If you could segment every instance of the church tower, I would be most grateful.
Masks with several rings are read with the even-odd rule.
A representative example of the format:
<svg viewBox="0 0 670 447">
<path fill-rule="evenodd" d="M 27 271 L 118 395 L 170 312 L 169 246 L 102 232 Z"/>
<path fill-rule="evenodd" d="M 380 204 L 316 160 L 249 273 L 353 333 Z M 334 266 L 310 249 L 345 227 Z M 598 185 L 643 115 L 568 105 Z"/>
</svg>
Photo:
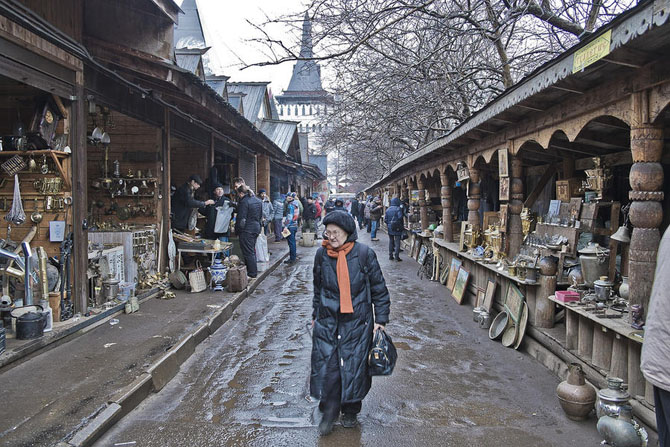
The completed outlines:
<svg viewBox="0 0 670 447">
<path fill-rule="evenodd" d="M 333 96 L 323 89 L 322 84 L 320 67 L 316 61 L 308 59 L 313 58 L 312 25 L 309 16 L 306 11 L 303 23 L 300 58 L 294 65 L 291 79 L 288 87 L 281 95 L 275 96 L 278 103 L 278 111 L 280 119 L 295 121 L 299 122 L 298 128 L 299 132 L 308 134 L 310 150 L 319 149 L 319 135 L 328 129 L 329 124 L 326 118 L 331 111 L 334 103 Z"/>
</svg>

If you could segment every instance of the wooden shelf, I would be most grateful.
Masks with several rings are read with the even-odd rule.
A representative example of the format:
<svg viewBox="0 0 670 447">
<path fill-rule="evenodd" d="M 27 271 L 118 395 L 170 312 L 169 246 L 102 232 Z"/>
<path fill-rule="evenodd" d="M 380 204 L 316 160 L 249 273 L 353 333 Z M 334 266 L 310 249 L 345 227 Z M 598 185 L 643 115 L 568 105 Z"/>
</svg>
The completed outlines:
<svg viewBox="0 0 670 447">
<path fill-rule="evenodd" d="M 20 156 L 33 155 L 49 155 L 52 159 L 57 169 L 60 176 L 63 180 L 65 187 L 65 189 L 70 190 L 71 188 L 71 181 L 66 175 L 62 166 L 60 159 L 68 158 L 71 154 L 66 152 L 49 150 L 30 150 L 28 151 L 0 151 L 0 156 L 6 155 L 7 156 L 22 155 Z"/>
</svg>

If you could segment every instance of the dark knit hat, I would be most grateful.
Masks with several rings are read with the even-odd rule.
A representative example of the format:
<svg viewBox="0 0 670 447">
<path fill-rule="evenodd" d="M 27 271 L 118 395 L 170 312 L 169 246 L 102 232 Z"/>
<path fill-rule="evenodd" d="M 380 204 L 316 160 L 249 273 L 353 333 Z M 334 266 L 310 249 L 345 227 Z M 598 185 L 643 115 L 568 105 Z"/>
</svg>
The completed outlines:
<svg viewBox="0 0 670 447">
<path fill-rule="evenodd" d="M 357 229 L 355 222 L 353 218 L 350 214 L 345 211 L 339 210 L 333 210 L 327 214 L 322 223 L 325 226 L 329 224 L 334 224 L 341 228 L 349 234 L 347 242 L 353 241 L 357 239 Z"/>
<path fill-rule="evenodd" d="M 211 186 L 212 191 L 213 191 L 218 188 L 222 188 L 223 190 L 223 185 L 220 183 L 216 181 L 214 181 Z"/>
<path fill-rule="evenodd" d="M 261 189 L 257 192 L 259 192 L 259 194 L 265 193 L 267 192 L 266 189 Z"/>
<path fill-rule="evenodd" d="M 200 176 L 196 174 L 194 174 L 189 177 L 189 181 L 194 181 L 200 185 L 204 184 Z"/>
</svg>

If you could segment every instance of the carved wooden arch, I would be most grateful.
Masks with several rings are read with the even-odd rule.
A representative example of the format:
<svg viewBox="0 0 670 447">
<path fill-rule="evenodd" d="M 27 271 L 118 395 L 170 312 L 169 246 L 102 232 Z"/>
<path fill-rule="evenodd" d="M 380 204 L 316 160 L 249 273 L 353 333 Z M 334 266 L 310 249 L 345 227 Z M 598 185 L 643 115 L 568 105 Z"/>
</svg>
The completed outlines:
<svg viewBox="0 0 670 447">
<path fill-rule="evenodd" d="M 482 164 L 484 165 L 489 164 L 483 155 L 484 154 L 479 154 L 477 155 L 473 155 L 473 159 L 474 159 L 472 167 L 473 167 L 477 168 L 482 166 Z"/>
<path fill-rule="evenodd" d="M 649 118 L 651 123 L 656 124 L 670 107 L 670 82 L 665 83 L 651 88 L 648 93 L 649 109 Z"/>
<path fill-rule="evenodd" d="M 493 159 L 493 157 L 497 154 L 499 150 L 503 149 L 507 149 L 507 145 L 502 145 L 504 146 L 500 146 L 489 149 L 480 154 L 489 165 Z"/>
</svg>

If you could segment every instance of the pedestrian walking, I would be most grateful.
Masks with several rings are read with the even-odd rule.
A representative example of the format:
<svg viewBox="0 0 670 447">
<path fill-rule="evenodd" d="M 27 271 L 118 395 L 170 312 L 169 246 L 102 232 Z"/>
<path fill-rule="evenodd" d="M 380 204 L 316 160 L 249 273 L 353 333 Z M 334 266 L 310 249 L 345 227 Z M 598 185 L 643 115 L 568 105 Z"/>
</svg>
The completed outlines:
<svg viewBox="0 0 670 447">
<path fill-rule="evenodd" d="M 197 209 L 214 204 L 213 200 L 209 199 L 205 201 L 199 201 L 194 198 L 195 191 L 199 189 L 203 182 L 199 175 L 194 174 L 190 176 L 188 181 L 179 187 L 175 192 L 171 199 L 172 217 L 172 228 L 177 230 L 184 231 L 194 228 L 189 228 L 189 221 L 192 220 L 192 214 L 197 213 Z"/>
<path fill-rule="evenodd" d="M 270 224 L 273 218 L 274 210 L 272 203 L 265 189 L 259 189 L 259 197 L 262 201 L 262 220 L 261 224 L 264 231 L 266 238 L 270 233 Z"/>
<path fill-rule="evenodd" d="M 342 199 L 336 199 L 335 202 L 333 210 L 344 211 L 346 212 L 346 210 L 344 206 L 344 203 Z"/>
<path fill-rule="evenodd" d="M 644 342 L 642 346 L 641 361 L 641 369 L 645 378 L 653 387 L 658 438 L 660 447 L 670 447 L 670 343 L 670 308 L 668 304 L 668 295 L 670 288 L 670 229 L 665 231 L 658 252 L 654 283 L 650 299 L 644 331 Z"/>
<path fill-rule="evenodd" d="M 389 260 L 401 261 L 399 255 L 400 251 L 401 237 L 404 230 L 403 216 L 400 199 L 396 198 L 392 198 L 390 204 L 391 205 L 387 210 L 385 216 L 385 220 L 389 237 Z"/>
<path fill-rule="evenodd" d="M 359 212 L 358 216 L 359 222 L 359 229 L 361 230 L 367 225 L 366 222 L 365 216 L 366 206 L 366 202 L 362 199 L 359 203 L 358 212 Z"/>
<path fill-rule="evenodd" d="M 315 237 L 316 239 L 320 239 L 320 234 L 319 230 L 323 216 L 322 214 L 323 212 L 323 208 L 321 198 L 317 198 L 315 201 L 315 206 L 317 210 L 317 215 L 315 221 L 315 227 L 316 233 Z"/>
<path fill-rule="evenodd" d="M 282 222 L 284 215 L 283 213 L 285 196 L 278 194 L 280 193 L 274 192 L 273 211 L 273 218 L 275 239 L 273 240 L 276 242 L 280 242 L 283 238 L 282 233 Z"/>
<path fill-rule="evenodd" d="M 383 208 L 382 201 L 380 197 L 376 197 L 372 203 L 370 210 L 371 232 L 371 240 L 376 241 L 380 240 L 376 238 L 377 230 L 379 226 L 379 222 L 381 218 L 383 212 Z"/>
<path fill-rule="evenodd" d="M 335 208 L 335 202 L 331 199 L 330 198 L 326 201 L 325 206 L 326 215 L 333 211 Z"/>
<path fill-rule="evenodd" d="M 351 201 L 350 212 L 350 214 L 354 217 L 355 221 L 359 221 L 359 214 L 360 216 L 359 209 L 359 204 L 358 200 L 354 197 Z"/>
<path fill-rule="evenodd" d="M 247 275 L 251 278 L 257 278 L 257 263 L 255 249 L 256 240 L 261 231 L 262 209 L 262 204 L 261 200 L 251 194 L 249 188 L 244 185 L 240 185 L 237 190 L 237 194 L 239 199 L 238 206 L 238 212 L 235 227 L 235 233 L 238 235 L 241 249 L 247 269 Z"/>
<path fill-rule="evenodd" d="M 372 222 L 370 216 L 370 212 L 372 205 L 372 197 L 368 195 L 368 199 L 365 205 L 364 215 L 365 219 L 366 228 L 368 233 L 371 233 L 372 226 Z"/>
<path fill-rule="evenodd" d="M 302 223 L 302 232 L 304 233 L 308 232 L 316 234 L 315 220 L 317 215 L 317 209 L 315 205 L 312 197 L 308 197 L 307 202 L 305 206 L 304 211 Z"/>
<path fill-rule="evenodd" d="M 383 330 L 389 319 L 390 299 L 383 275 L 374 251 L 366 245 L 357 242 L 356 225 L 352 216 L 342 211 L 332 211 L 324 220 L 326 238 L 315 256 L 313 272 L 314 278 L 313 312 L 312 316 L 313 342 L 311 360 L 310 394 L 320 400 L 319 407 L 323 414 L 318 430 L 322 436 L 330 433 L 337 418 L 342 414 L 341 423 L 344 428 L 353 428 L 358 424 L 357 415 L 361 411 L 362 402 L 371 387 L 371 377 L 368 373 L 367 359 L 374 331 Z"/>
<path fill-rule="evenodd" d="M 298 223 L 300 216 L 299 200 L 296 200 L 295 193 L 292 193 L 286 197 L 285 206 L 287 211 L 284 220 L 285 227 L 289 230 L 290 234 L 286 237 L 289 248 L 289 259 L 284 262 L 288 264 L 292 264 L 296 262 L 297 256 L 296 235 L 298 227 Z"/>
</svg>

